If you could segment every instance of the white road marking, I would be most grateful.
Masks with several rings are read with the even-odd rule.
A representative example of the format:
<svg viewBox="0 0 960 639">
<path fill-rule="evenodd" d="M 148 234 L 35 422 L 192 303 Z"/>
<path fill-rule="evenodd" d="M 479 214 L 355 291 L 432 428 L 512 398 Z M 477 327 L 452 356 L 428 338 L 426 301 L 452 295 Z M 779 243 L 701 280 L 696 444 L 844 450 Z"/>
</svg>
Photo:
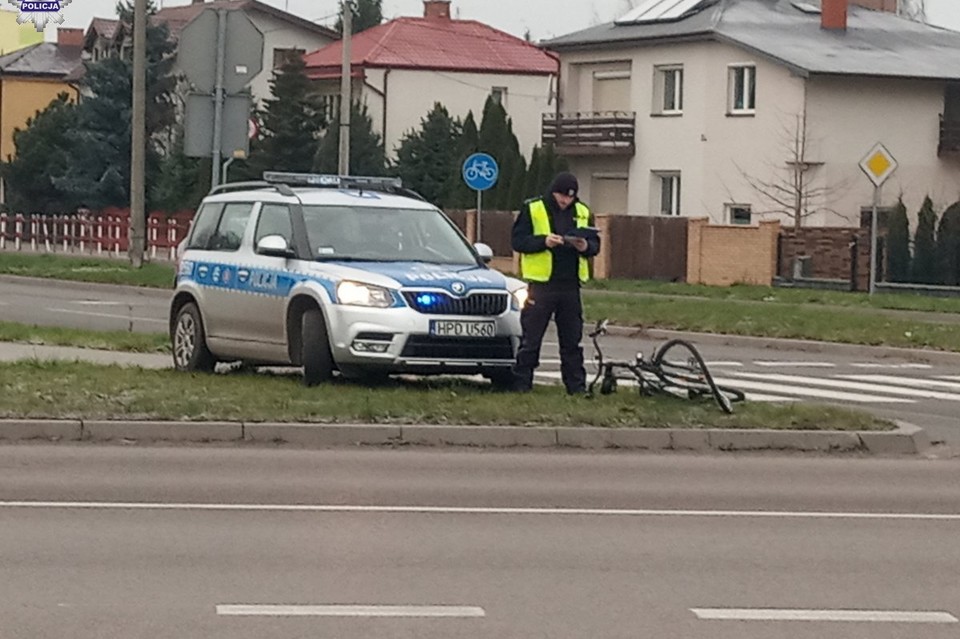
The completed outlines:
<svg viewBox="0 0 960 639">
<path fill-rule="evenodd" d="M 885 375 L 840 375 L 839 378 L 871 382 L 875 382 L 912 387 L 927 388 L 938 388 L 956 391 L 960 392 L 960 382 L 943 381 L 926 378 L 915 378 L 899 376 Z"/>
<path fill-rule="evenodd" d="M 834 391 L 828 389 L 810 388 L 801 387 L 794 384 L 780 384 L 748 380 L 740 377 L 734 378 L 721 378 L 713 377 L 717 383 L 748 391 L 752 390 L 784 395 L 864 403 L 915 403 L 915 400 L 894 397 Z M 767 375 L 756 375 L 761 379 L 766 379 Z M 744 375 L 741 373 L 732 373 L 736 375 Z"/>
<path fill-rule="evenodd" d="M 169 323 L 165 320 L 159 320 L 154 318 L 132 317 L 125 315 L 92 312 L 58 308 L 47 308 L 45 310 L 57 313 L 67 313 L 71 314 L 106 318 L 142 322 L 148 322 L 166 325 Z"/>
<path fill-rule="evenodd" d="M 956 381 L 960 382 L 960 376 L 938 376 L 939 379 L 954 381 Z"/>
<path fill-rule="evenodd" d="M 954 394 L 931 390 L 911 389 L 884 385 L 850 381 L 840 379 L 807 377 L 799 376 L 772 374 L 768 375 L 738 372 L 733 374 L 739 377 L 758 379 L 768 379 L 774 381 L 795 384 L 806 384 L 814 386 L 879 393 L 887 393 L 909 397 L 914 397 L 924 399 L 942 399 L 950 401 L 960 401 L 960 394 Z"/>
<path fill-rule="evenodd" d="M 932 611 L 895 611 L 873 610 L 821 610 L 752 608 L 742 609 L 708 608 L 704 609 L 690 609 L 699 619 L 706 620 L 773 621 L 810 621 L 833 622 L 881 622 L 904 623 L 958 623 L 958 619 L 949 613 Z"/>
<path fill-rule="evenodd" d="M 828 362 L 789 361 L 755 360 L 753 363 L 758 366 L 767 367 L 780 367 L 803 368 L 835 368 L 837 364 Z"/>
<path fill-rule="evenodd" d="M 851 363 L 850 366 L 855 368 L 876 369 L 930 369 L 934 366 L 927 364 L 912 363 L 898 364 L 889 364 L 868 362 L 866 363 Z"/>
<path fill-rule="evenodd" d="M 226 616 L 314 616 L 337 617 L 467 617 L 473 618 L 486 616 L 483 608 L 471 606 L 415 605 L 278 605 L 224 604 L 216 606 L 217 615 Z"/>
<path fill-rule="evenodd" d="M 706 361 L 708 367 L 742 367 L 744 366 L 743 362 L 735 361 Z"/>
<path fill-rule="evenodd" d="M 185 511 L 333 513 L 369 514 L 421 514 L 488 515 L 587 516 L 655 517 L 781 518 L 796 519 L 907 520 L 960 522 L 960 513 L 923 513 L 784 511 L 686 510 L 646 509 L 630 509 L 503 507 L 389 506 L 347 505 L 271 504 L 168 503 L 164 502 L 68 502 L 2 501 L 0 509 L 31 509 Z"/>
</svg>

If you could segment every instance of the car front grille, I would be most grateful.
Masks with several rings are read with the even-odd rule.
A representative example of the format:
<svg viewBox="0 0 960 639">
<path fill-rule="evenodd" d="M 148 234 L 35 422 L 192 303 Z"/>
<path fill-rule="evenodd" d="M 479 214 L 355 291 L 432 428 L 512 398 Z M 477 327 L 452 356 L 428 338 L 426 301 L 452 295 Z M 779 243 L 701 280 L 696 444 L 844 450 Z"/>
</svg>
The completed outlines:
<svg viewBox="0 0 960 639">
<path fill-rule="evenodd" d="M 436 315 L 471 316 L 497 316 L 503 314 L 508 308 L 509 301 L 507 293 L 474 293 L 462 298 L 456 298 L 442 292 L 432 291 L 403 291 L 404 299 L 410 307 L 423 314 Z"/>
<path fill-rule="evenodd" d="M 402 352 L 402 357 L 413 358 L 452 360 L 513 360 L 514 354 L 510 337 L 487 338 L 447 338 L 424 335 L 415 335 L 409 337 Z"/>
</svg>

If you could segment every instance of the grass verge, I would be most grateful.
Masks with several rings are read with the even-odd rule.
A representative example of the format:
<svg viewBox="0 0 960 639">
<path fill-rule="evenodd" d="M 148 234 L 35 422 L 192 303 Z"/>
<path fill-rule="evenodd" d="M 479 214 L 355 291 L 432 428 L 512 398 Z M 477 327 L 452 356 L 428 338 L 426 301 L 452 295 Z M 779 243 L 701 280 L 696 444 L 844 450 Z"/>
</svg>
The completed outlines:
<svg viewBox="0 0 960 639">
<path fill-rule="evenodd" d="M 0 274 L 99 283 L 125 285 L 156 288 L 171 288 L 174 276 L 174 268 L 172 264 L 164 263 L 145 263 L 141 269 L 133 269 L 126 260 L 63 255 L 45 254 L 34 255 L 17 253 L 0 252 Z"/>
<path fill-rule="evenodd" d="M 484 384 L 452 379 L 394 380 L 375 388 L 342 381 L 307 390 L 300 385 L 299 377 L 242 372 L 215 375 L 193 374 L 81 363 L 23 361 L 0 365 L 0 392 L 5 400 L 0 408 L 2 418 L 43 418 L 276 421 L 282 422 L 553 426 L 578 426 L 670 428 L 762 428 L 812 430 L 890 430 L 893 424 L 862 412 L 808 404 L 773 405 L 761 403 L 740 405 L 735 415 L 725 415 L 713 404 L 666 398 L 642 398 L 625 390 L 613 395 L 590 399 L 566 396 L 559 387 L 540 387 L 524 396 L 495 392 Z"/>
<path fill-rule="evenodd" d="M 787 338 L 867 345 L 880 345 L 911 348 L 926 348 L 948 351 L 960 351 L 960 323 L 939 323 L 901 318 L 873 312 L 869 309 L 833 308 L 814 305 L 763 305 L 726 300 L 668 297 L 640 297 L 599 293 L 584 297 L 585 314 L 589 318 L 608 318 L 616 325 L 775 338 Z"/>
<path fill-rule="evenodd" d="M 118 331 L 97 331 L 78 329 L 34 326 L 9 322 L 0 322 L 0 342 L 13 342 L 37 345 L 62 346 L 139 353 L 170 353 L 170 341 L 168 335 L 161 333 L 138 333 Z"/>
</svg>

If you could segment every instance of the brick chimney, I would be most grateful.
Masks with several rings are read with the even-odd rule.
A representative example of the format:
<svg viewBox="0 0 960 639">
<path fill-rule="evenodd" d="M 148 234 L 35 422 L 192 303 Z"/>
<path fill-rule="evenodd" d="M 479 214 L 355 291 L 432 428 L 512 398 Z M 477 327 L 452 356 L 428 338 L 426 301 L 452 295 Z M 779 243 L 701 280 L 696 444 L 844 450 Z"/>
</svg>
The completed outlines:
<svg viewBox="0 0 960 639">
<path fill-rule="evenodd" d="M 424 0 L 424 18 L 432 20 L 450 20 L 450 0 Z"/>
<path fill-rule="evenodd" d="M 83 29 L 79 28 L 61 28 L 63 27 L 57 29 L 57 42 L 58 46 L 77 47 L 83 47 L 85 35 Z"/>
<path fill-rule="evenodd" d="M 848 0 L 821 0 L 821 27 L 826 30 L 839 31 L 845 31 L 847 27 Z"/>
</svg>

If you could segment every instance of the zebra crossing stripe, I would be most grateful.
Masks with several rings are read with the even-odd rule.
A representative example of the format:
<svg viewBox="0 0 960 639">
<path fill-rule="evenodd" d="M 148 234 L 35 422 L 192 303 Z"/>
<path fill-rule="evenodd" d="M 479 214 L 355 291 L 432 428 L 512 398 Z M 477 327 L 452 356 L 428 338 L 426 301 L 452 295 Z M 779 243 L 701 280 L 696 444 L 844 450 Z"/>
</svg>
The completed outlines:
<svg viewBox="0 0 960 639">
<path fill-rule="evenodd" d="M 938 376 L 938 379 L 953 381 L 957 381 L 960 382 L 960 376 Z"/>
<path fill-rule="evenodd" d="M 805 397 L 828 400 L 844 401 L 858 403 L 916 403 L 915 400 L 896 397 L 838 391 L 822 388 L 811 388 L 799 386 L 795 383 L 789 384 L 782 384 L 750 380 L 743 377 L 744 373 L 734 373 L 735 378 L 713 377 L 717 383 L 748 391 L 762 391 L 767 393 L 782 394 L 789 396 Z M 755 375 L 759 379 L 769 379 L 768 375 Z M 817 378 L 806 378 L 815 380 Z"/>
<path fill-rule="evenodd" d="M 922 378 L 910 378 L 898 376 L 884 375 L 840 375 L 839 378 L 848 379 L 859 381 L 883 383 L 910 387 L 929 388 L 938 388 L 960 392 L 960 382 L 943 381 L 934 379 Z"/>
<path fill-rule="evenodd" d="M 755 360 L 753 363 L 758 366 L 765 367 L 780 367 L 803 368 L 835 368 L 837 364 L 828 362 L 789 361 Z"/>
<path fill-rule="evenodd" d="M 960 402 L 960 394 L 947 393 L 939 391 L 900 387 L 878 384 L 850 381 L 842 379 L 824 378 L 774 374 L 732 373 L 739 377 L 768 380 L 792 384 L 803 384 L 848 390 L 878 393 L 884 393 L 924 399 L 940 399 Z"/>
</svg>

